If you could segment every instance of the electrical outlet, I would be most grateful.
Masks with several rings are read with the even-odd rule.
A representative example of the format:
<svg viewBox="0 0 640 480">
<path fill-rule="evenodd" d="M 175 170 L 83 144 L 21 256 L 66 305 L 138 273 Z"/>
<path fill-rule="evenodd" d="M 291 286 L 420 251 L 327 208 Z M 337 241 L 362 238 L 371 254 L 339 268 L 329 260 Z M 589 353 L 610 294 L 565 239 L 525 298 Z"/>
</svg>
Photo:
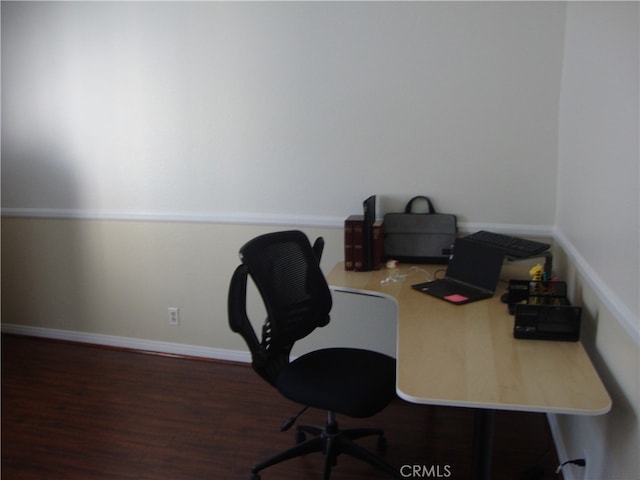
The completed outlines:
<svg viewBox="0 0 640 480">
<path fill-rule="evenodd" d="M 169 325 L 174 326 L 178 326 L 180 325 L 180 321 L 179 310 L 177 307 L 169 307 L 168 310 L 168 319 Z"/>
</svg>

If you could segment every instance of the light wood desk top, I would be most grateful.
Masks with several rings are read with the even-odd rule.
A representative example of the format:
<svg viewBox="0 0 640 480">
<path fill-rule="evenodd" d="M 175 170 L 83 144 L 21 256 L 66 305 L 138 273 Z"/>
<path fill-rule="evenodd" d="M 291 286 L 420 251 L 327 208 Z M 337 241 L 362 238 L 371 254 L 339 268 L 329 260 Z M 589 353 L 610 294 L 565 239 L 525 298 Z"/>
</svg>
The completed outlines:
<svg viewBox="0 0 640 480">
<path fill-rule="evenodd" d="M 401 398 L 416 403 L 510 410 L 587 415 L 601 415 L 611 410 L 611 400 L 581 343 L 513 339 L 514 318 L 499 298 L 506 290 L 506 282 L 502 279 L 493 298 L 464 305 L 455 305 L 414 290 L 410 285 L 433 279 L 420 272 L 396 283 L 381 283 L 392 271 L 384 268 L 380 271 L 362 272 L 345 271 L 342 263 L 338 263 L 327 276 L 328 283 L 335 289 L 389 297 L 396 302 L 398 311 L 397 366 L 397 392 Z M 506 264 L 501 275 L 506 278 L 528 278 L 528 274 L 520 275 Z M 421 265 L 430 275 L 445 266 Z M 407 273 L 409 266 L 400 265 L 400 273 Z"/>
</svg>

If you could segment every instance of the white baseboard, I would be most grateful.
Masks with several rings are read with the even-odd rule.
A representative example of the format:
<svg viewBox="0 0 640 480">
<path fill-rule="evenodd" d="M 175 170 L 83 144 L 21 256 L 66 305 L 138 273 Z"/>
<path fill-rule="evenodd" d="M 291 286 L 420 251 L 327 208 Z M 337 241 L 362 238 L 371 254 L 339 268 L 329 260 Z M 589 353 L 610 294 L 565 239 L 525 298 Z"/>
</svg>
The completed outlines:
<svg viewBox="0 0 640 480">
<path fill-rule="evenodd" d="M 249 352 L 198 346 L 150 340 L 146 340 L 117 336 L 46 328 L 2 323 L 0 327 L 2 333 L 13 334 L 92 344 L 104 346 L 123 348 L 141 351 L 183 356 L 247 363 L 251 363 L 251 357 Z"/>
</svg>

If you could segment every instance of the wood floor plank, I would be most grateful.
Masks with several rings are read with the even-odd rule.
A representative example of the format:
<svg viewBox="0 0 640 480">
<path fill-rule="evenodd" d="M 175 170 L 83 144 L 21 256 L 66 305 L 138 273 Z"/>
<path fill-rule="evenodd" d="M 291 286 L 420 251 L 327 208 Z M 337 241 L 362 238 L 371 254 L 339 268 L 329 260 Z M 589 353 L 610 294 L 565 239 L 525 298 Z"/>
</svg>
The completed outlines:
<svg viewBox="0 0 640 480">
<path fill-rule="evenodd" d="M 2 480 L 36 479 L 57 480 L 201 480 L 208 479 L 249 480 L 251 465 L 293 445 L 293 432 L 280 433 L 279 427 L 284 420 L 298 411 L 299 407 L 283 398 L 245 365 L 159 356 L 3 334 L 2 341 Z M 471 448 L 473 435 L 473 411 L 467 409 L 413 405 L 398 399 L 377 416 L 367 419 L 338 418 L 342 427 L 374 426 L 385 429 L 389 446 L 384 458 L 394 466 L 412 465 L 440 467 L 441 478 L 466 479 L 471 477 Z M 518 480 L 525 469 L 537 465 L 544 469 L 544 479 L 553 479 L 557 458 L 545 416 L 541 414 L 497 411 L 496 418 L 492 477 L 497 480 Z M 311 455 L 264 470 L 263 480 L 322 479 L 323 458 L 319 455 Z M 333 480 L 369 480 L 387 478 L 372 467 L 343 455 L 332 475 Z M 324 412 L 308 411 L 301 419 L 302 423 L 324 424 Z M 358 441 L 375 451 L 375 438 Z"/>
</svg>

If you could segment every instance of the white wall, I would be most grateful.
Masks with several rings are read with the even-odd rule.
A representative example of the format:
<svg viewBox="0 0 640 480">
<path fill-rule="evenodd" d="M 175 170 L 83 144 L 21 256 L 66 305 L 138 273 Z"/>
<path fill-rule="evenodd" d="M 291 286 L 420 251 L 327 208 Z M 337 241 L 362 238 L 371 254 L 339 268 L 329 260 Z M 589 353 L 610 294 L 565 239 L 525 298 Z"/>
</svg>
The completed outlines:
<svg viewBox="0 0 640 480">
<path fill-rule="evenodd" d="M 640 313 L 638 301 L 640 292 L 640 164 L 639 141 L 640 4 L 636 2 L 573 2 L 568 4 L 559 119 L 558 194 L 556 236 L 566 251 L 566 258 L 557 258 L 563 277 L 567 279 L 572 290 L 573 301 L 583 307 L 583 323 L 581 337 L 612 398 L 612 412 L 602 417 L 559 416 L 553 420 L 557 427 L 560 448 L 568 459 L 587 456 L 586 476 L 576 472 L 574 478 L 627 480 L 640 478 L 640 421 Z"/>
<path fill-rule="evenodd" d="M 638 136 L 639 128 L 639 73 L 638 2 L 597 3 L 588 5 L 570 4 L 568 9 L 560 111 L 560 134 L 558 172 L 557 230 L 571 242 L 616 297 L 623 301 L 636 319 L 640 316 L 640 240 L 639 187 L 640 169 Z"/>
<path fill-rule="evenodd" d="M 2 201 L 4 209 L 59 209 L 92 213 L 227 216 L 314 216 L 335 223 L 360 209 L 361 201 L 372 193 L 405 200 L 415 193 L 430 194 L 439 209 L 460 215 L 461 221 L 524 225 L 549 229 L 554 222 L 557 143 L 557 117 L 564 18 L 563 3 L 303 2 L 2 2 L 2 163 Z"/>
<path fill-rule="evenodd" d="M 358 211 L 363 197 L 376 192 L 395 208 L 414 193 L 429 193 L 441 210 L 458 214 L 462 223 L 549 234 L 555 224 L 559 267 L 572 286 L 574 300 L 585 307 L 584 342 L 614 400 L 611 414 L 596 418 L 560 417 L 553 420 L 562 453 L 575 458 L 589 451 L 589 478 L 638 479 L 638 206 L 638 3 L 464 2 L 247 3 L 243 2 L 2 2 L 2 323 L 235 351 L 244 347 L 226 325 L 226 291 L 239 246 L 254 235 L 277 228 L 301 225 L 310 236 L 322 235 L 328 240 L 322 268 L 327 269 L 342 257 L 341 219 Z M 166 325 L 166 307 L 180 306 L 184 324 L 176 329 Z M 369 340 L 385 344 L 385 328 Z M 261 225 L 238 225 L 244 218 Z"/>
</svg>

